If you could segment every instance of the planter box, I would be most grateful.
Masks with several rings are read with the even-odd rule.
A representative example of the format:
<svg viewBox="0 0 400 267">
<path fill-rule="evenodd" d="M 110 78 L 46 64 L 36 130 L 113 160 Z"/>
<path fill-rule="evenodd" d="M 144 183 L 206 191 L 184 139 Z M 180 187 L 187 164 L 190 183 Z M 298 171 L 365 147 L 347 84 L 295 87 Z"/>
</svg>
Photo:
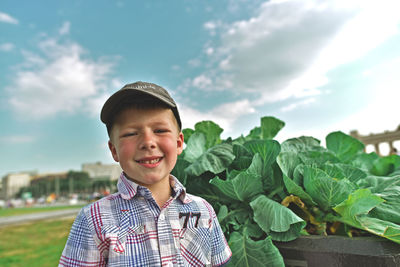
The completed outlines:
<svg viewBox="0 0 400 267">
<path fill-rule="evenodd" d="M 293 241 L 287 242 L 274 242 L 283 256 L 286 267 L 377 267 L 400 267 L 400 245 L 385 239 L 377 237 L 358 237 L 352 238 L 337 236 L 318 236 L 302 236 Z"/>
</svg>

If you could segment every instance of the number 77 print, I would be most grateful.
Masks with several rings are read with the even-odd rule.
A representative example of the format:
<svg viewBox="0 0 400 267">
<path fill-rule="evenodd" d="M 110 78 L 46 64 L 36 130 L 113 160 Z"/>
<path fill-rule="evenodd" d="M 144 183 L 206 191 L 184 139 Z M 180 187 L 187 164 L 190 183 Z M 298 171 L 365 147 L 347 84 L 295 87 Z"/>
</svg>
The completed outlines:
<svg viewBox="0 0 400 267">
<path fill-rule="evenodd" d="M 185 217 L 183 228 L 187 228 L 188 221 L 190 217 L 196 217 L 195 227 L 197 228 L 199 219 L 200 219 L 201 213 L 194 213 L 190 212 L 184 213 L 180 212 L 182 213 L 179 213 L 179 219 L 183 217 Z"/>
</svg>

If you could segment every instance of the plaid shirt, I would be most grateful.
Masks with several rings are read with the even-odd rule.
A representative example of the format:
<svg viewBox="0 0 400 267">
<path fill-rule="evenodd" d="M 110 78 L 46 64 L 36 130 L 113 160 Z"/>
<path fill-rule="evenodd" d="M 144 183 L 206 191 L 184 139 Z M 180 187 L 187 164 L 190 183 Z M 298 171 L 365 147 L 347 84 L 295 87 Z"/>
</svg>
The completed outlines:
<svg viewBox="0 0 400 267">
<path fill-rule="evenodd" d="M 59 262 L 59 266 L 84 266 L 88 267 L 109 266 L 222 266 L 231 258 L 231 252 L 220 227 L 214 211 L 210 204 L 203 199 L 186 193 L 185 189 L 175 177 L 171 176 L 170 180 L 173 191 L 172 197 L 167 201 L 161 209 L 154 200 L 151 193 L 146 187 L 140 186 L 129 180 L 122 173 L 118 183 L 118 192 L 86 206 L 79 213 L 71 229 L 69 237 Z"/>
</svg>

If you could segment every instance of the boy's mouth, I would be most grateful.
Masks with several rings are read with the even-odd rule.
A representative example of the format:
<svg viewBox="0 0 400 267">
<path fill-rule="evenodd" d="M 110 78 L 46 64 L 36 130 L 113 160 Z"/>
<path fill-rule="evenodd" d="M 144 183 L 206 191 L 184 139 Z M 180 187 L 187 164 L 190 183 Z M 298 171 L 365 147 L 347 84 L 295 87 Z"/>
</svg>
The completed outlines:
<svg viewBox="0 0 400 267">
<path fill-rule="evenodd" d="M 161 161 L 163 157 L 157 157 L 159 158 L 145 159 L 144 159 L 139 160 L 135 161 L 141 164 L 155 164 Z"/>
</svg>

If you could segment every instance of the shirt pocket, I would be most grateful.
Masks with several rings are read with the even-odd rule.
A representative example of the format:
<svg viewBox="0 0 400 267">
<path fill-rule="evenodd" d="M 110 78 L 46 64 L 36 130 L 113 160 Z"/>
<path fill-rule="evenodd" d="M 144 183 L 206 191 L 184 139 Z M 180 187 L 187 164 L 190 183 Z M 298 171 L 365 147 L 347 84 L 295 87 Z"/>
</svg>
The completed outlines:
<svg viewBox="0 0 400 267">
<path fill-rule="evenodd" d="M 211 231 L 208 223 L 199 223 L 197 227 L 191 226 L 186 227 L 188 228 L 182 228 L 180 232 L 180 251 L 185 263 L 185 266 L 211 266 Z"/>
<path fill-rule="evenodd" d="M 130 226 L 122 227 L 111 225 L 106 225 L 102 227 L 101 232 L 105 238 L 107 244 L 108 242 L 109 246 L 109 251 L 112 251 L 119 254 L 123 254 L 125 251 L 126 243 L 128 235 L 134 235 L 143 234 L 144 232 L 144 226 L 142 225 Z"/>
</svg>

